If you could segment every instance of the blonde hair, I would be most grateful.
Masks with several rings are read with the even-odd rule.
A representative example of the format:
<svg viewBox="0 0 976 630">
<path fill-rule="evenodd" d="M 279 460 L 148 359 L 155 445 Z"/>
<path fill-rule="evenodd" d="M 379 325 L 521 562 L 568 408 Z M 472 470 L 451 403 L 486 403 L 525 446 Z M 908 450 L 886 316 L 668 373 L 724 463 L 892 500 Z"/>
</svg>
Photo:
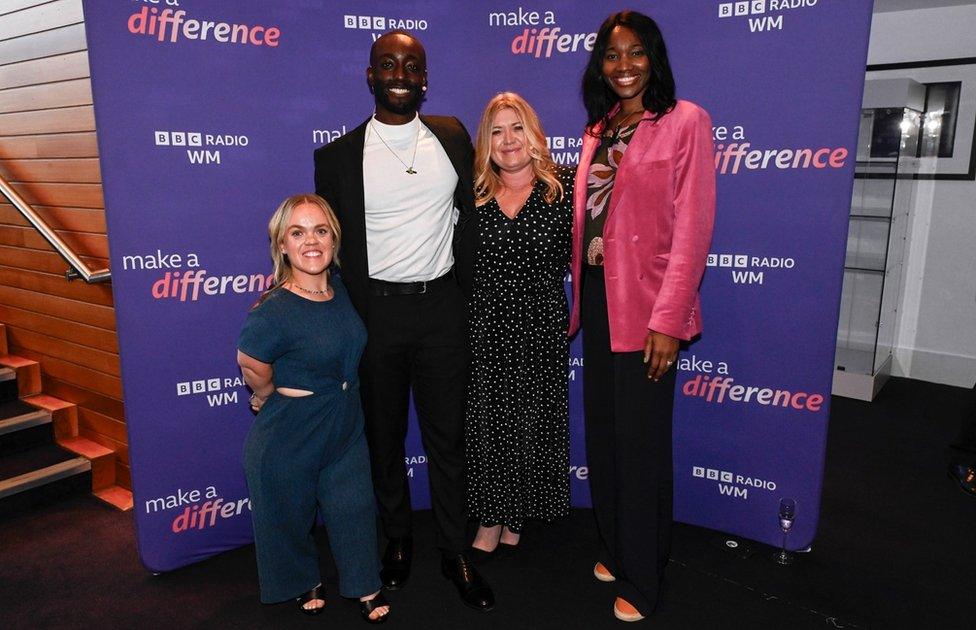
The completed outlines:
<svg viewBox="0 0 976 630">
<path fill-rule="evenodd" d="M 286 256 L 281 250 L 281 245 L 284 241 L 294 209 L 303 204 L 309 204 L 317 207 L 322 210 L 326 217 L 328 226 L 332 232 L 334 245 L 332 261 L 335 265 L 339 266 L 339 252 L 341 240 L 341 231 L 338 219 L 329 204 L 321 197 L 315 194 L 306 193 L 291 196 L 282 201 L 271 217 L 268 224 L 268 232 L 270 240 L 270 251 L 273 264 L 273 272 L 274 284 L 265 294 L 266 295 L 290 280 L 292 276 L 292 267 Z"/>
<path fill-rule="evenodd" d="M 552 203 L 558 197 L 561 201 L 564 193 L 563 187 L 555 173 L 556 168 L 546 144 L 546 138 L 537 114 L 524 98 L 513 92 L 502 92 L 493 97 L 487 104 L 478 126 L 475 150 L 474 179 L 476 205 L 482 205 L 495 197 L 503 185 L 498 172 L 498 167 L 491 161 L 491 136 L 492 124 L 496 115 L 503 109 L 512 109 L 522 124 L 526 139 L 528 153 L 532 158 L 531 164 L 536 178 L 544 183 L 546 188 L 545 199 L 547 203 Z"/>
</svg>

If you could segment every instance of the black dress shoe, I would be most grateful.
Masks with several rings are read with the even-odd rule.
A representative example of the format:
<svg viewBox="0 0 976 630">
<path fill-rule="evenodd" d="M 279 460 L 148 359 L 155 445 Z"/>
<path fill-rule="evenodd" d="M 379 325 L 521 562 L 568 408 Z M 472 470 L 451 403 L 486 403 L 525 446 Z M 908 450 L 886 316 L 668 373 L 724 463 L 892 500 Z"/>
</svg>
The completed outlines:
<svg viewBox="0 0 976 630">
<path fill-rule="evenodd" d="M 484 611 L 491 610 L 495 604 L 493 592 L 477 571 L 472 562 L 463 553 L 455 556 L 442 558 L 442 573 L 454 583 L 458 590 L 464 604 L 477 610 Z"/>
<path fill-rule="evenodd" d="M 380 578 L 385 588 L 395 590 L 403 587 L 409 578 L 412 556 L 412 537 L 395 537 L 389 539 L 382 560 L 382 568 L 380 572 Z"/>
<path fill-rule="evenodd" d="M 954 463 L 950 463 L 948 470 L 949 477 L 955 481 L 963 491 L 972 496 L 976 496 L 976 468 L 964 464 Z"/>
</svg>

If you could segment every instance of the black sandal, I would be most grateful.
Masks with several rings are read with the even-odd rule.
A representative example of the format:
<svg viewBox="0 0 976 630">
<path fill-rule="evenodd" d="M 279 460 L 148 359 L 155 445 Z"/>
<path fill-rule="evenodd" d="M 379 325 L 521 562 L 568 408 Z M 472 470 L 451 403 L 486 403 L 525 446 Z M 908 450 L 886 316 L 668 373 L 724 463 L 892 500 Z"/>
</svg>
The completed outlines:
<svg viewBox="0 0 976 630">
<path fill-rule="evenodd" d="M 372 624 L 377 624 L 385 622 L 391 611 L 379 617 L 371 619 L 370 614 L 376 609 L 384 606 L 389 607 L 390 605 L 384 596 L 381 589 L 373 598 L 368 600 L 359 602 L 361 615 L 366 622 Z"/>
<path fill-rule="evenodd" d="M 312 616 L 320 614 L 325 607 L 325 590 L 323 585 L 319 584 L 311 590 L 296 598 L 300 611 L 304 614 Z M 304 605 L 314 600 L 319 600 L 323 601 L 323 605 L 318 607 L 310 608 L 306 608 Z"/>
</svg>

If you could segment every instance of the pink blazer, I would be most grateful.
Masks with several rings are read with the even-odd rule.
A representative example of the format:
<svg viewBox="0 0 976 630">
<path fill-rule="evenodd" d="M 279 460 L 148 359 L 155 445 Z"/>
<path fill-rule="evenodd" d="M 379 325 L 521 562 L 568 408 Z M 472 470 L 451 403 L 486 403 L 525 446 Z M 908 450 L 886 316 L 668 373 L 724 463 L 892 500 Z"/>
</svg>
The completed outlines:
<svg viewBox="0 0 976 630">
<path fill-rule="evenodd" d="M 630 142 L 616 174 L 604 226 L 604 264 L 612 352 L 642 351 L 649 329 L 687 341 L 702 331 L 699 288 L 711 239 L 715 209 L 715 176 L 711 121 L 707 113 L 694 103 L 679 100 L 673 110 L 656 122 L 641 122 Z M 579 329 L 579 299 L 588 172 L 600 139 L 584 133 L 575 187 L 571 270 L 573 299 L 568 334 L 574 334 Z M 593 132 L 600 134 L 603 125 L 598 124 Z M 645 112 L 643 119 L 653 118 L 652 112 Z"/>
</svg>

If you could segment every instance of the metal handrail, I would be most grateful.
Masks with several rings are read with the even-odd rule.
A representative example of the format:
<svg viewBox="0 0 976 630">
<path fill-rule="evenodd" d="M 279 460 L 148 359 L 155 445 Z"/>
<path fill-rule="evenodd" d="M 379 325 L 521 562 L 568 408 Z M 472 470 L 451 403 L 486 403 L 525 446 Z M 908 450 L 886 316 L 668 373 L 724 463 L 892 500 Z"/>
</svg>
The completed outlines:
<svg viewBox="0 0 976 630">
<path fill-rule="evenodd" d="M 44 222 L 33 209 L 1 175 L 0 177 L 0 190 L 20 213 L 24 218 L 28 220 L 41 235 L 71 267 L 65 272 L 65 276 L 68 281 L 81 277 L 86 283 L 91 284 L 105 282 L 111 280 L 111 272 L 107 268 L 93 271 L 88 266 L 56 233 L 53 229 Z"/>
</svg>

